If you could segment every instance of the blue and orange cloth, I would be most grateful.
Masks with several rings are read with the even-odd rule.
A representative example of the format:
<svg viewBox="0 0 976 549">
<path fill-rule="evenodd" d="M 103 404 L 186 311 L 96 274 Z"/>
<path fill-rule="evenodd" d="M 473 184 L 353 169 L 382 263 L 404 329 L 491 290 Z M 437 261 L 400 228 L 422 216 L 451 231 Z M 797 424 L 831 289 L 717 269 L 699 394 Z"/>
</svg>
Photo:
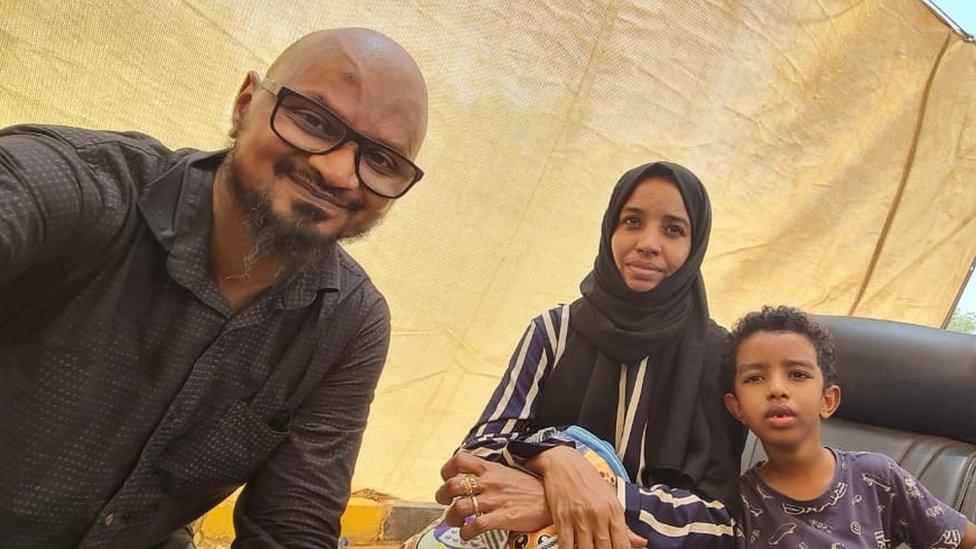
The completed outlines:
<svg viewBox="0 0 976 549">
<path fill-rule="evenodd" d="M 554 549 L 558 547 L 556 529 L 551 525 L 534 532 L 518 532 L 497 530 L 486 532 L 468 541 L 461 540 L 458 528 L 445 524 L 442 518 L 402 544 L 401 549 Z M 576 447 L 610 485 L 616 486 L 617 477 L 628 478 L 628 474 L 616 454 L 612 446 L 581 427 L 571 426 L 558 431 L 558 438 L 573 443 Z"/>
</svg>

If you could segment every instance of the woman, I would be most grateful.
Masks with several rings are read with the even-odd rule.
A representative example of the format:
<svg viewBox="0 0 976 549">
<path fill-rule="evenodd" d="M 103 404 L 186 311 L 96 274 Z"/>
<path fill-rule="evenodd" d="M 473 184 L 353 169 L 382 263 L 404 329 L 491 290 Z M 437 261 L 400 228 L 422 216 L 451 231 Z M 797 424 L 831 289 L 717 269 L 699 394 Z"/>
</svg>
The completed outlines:
<svg viewBox="0 0 976 549">
<path fill-rule="evenodd" d="M 438 501 L 449 505 L 446 522 L 461 527 L 468 516 L 477 515 L 460 529 L 465 540 L 488 530 L 532 531 L 554 523 L 560 547 L 673 547 L 734 545 L 729 506 L 737 508 L 739 463 L 745 432 L 724 410 L 722 401 L 733 372 L 723 366 L 722 349 L 726 332 L 710 319 L 700 268 L 708 243 L 711 213 L 706 191 L 696 176 L 678 164 L 658 162 L 631 169 L 616 184 L 603 219 L 600 245 L 593 271 L 581 282 L 581 299 L 549 311 L 533 320 L 484 412 L 455 457 L 442 470 L 446 482 L 437 492 Z M 605 481 L 556 427 L 579 425 L 612 445 L 628 474 Z"/>
</svg>

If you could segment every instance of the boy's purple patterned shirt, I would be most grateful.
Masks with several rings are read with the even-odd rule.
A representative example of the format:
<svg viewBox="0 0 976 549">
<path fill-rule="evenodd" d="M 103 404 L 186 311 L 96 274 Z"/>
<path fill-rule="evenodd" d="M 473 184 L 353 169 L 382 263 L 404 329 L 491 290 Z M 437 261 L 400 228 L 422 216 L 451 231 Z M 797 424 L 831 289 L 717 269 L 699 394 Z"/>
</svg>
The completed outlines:
<svg viewBox="0 0 976 549">
<path fill-rule="evenodd" d="M 798 501 L 779 493 L 763 482 L 754 467 L 743 475 L 741 487 L 744 517 L 741 542 L 744 547 L 825 548 L 892 547 L 905 542 L 913 547 L 956 548 L 965 532 L 966 518 L 934 496 L 909 473 L 887 456 L 875 453 L 832 450 L 836 460 L 834 476 L 824 494 L 814 500 Z"/>
</svg>

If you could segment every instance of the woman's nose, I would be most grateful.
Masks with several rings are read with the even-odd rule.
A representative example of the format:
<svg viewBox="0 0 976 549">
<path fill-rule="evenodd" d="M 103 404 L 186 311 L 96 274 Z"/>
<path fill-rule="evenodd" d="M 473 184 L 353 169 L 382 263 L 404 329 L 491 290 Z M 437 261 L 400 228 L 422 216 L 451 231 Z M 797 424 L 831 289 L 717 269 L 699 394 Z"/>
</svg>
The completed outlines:
<svg viewBox="0 0 976 549">
<path fill-rule="evenodd" d="M 660 253 L 661 249 L 659 236 L 653 231 L 648 230 L 641 234 L 638 241 L 637 248 L 638 252 L 645 255 L 657 255 Z"/>
</svg>

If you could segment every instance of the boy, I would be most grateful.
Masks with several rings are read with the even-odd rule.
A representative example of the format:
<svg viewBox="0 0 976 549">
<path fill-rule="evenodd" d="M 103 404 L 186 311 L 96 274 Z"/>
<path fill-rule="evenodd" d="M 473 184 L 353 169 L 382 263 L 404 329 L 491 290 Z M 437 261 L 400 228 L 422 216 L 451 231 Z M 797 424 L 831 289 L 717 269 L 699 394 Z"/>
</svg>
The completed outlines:
<svg viewBox="0 0 976 549">
<path fill-rule="evenodd" d="M 742 543 L 750 547 L 803 547 L 812 548 L 891 547 L 905 542 L 913 547 L 976 548 L 976 527 L 957 511 L 939 501 L 908 473 L 887 456 L 868 452 L 850 452 L 824 448 L 821 441 L 821 421 L 831 416 L 840 403 L 840 389 L 836 383 L 834 352 L 829 333 L 796 309 L 781 306 L 751 313 L 739 321 L 729 339 L 728 354 L 735 369 L 733 391 L 725 396 L 726 409 L 759 436 L 769 458 L 743 474 L 740 490 L 743 502 Z"/>
</svg>

